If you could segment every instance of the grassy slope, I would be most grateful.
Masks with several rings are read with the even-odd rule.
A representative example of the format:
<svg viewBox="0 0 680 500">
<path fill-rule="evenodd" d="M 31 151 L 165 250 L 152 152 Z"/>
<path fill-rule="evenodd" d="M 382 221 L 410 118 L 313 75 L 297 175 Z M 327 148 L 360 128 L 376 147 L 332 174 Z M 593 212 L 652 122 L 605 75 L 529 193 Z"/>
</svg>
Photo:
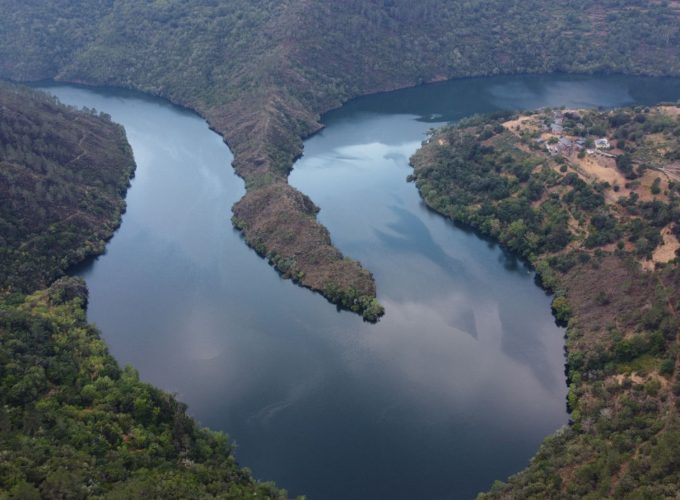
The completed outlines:
<svg viewBox="0 0 680 500">
<path fill-rule="evenodd" d="M 547 111 L 530 114 L 474 118 L 438 131 L 412 159 L 415 181 L 427 205 L 448 217 L 472 226 L 529 259 L 537 268 L 544 285 L 556 293 L 552 306 L 557 319 L 569 324 L 567 336 L 569 395 L 573 424 L 546 441 L 525 471 L 497 485 L 482 498 L 534 498 L 675 497 L 680 486 L 680 315 L 680 259 L 676 258 L 680 231 L 680 188 L 675 170 L 680 156 L 680 107 L 660 108 L 638 108 L 605 112 L 581 111 L 567 113 Z M 619 161 L 597 154 L 579 156 L 576 150 L 552 156 L 547 150 L 553 136 L 544 127 L 563 115 L 564 137 L 588 141 L 606 135 L 615 147 L 605 153 L 618 157 Z M 592 166 L 594 160 L 605 166 L 601 169 Z"/>
<path fill-rule="evenodd" d="M 223 134 L 235 154 L 235 170 L 246 179 L 248 193 L 234 208 L 234 222 L 250 245 L 271 259 L 282 274 L 325 294 L 330 299 L 374 319 L 381 314 L 371 274 L 333 248 L 329 234 L 316 221 L 314 204 L 285 182 L 293 161 L 302 151 L 302 138 L 319 129 L 319 114 L 354 96 L 452 77 L 516 72 L 599 71 L 656 74 L 680 74 L 680 25 L 674 3 L 621 0 L 564 2 L 480 0 L 465 2 L 426 0 L 421 2 L 348 0 L 230 1 L 93 1 L 39 0 L 31 3 L 0 0 L 0 9 L 7 14 L 0 21 L 0 75 L 19 80 L 47 78 L 132 87 L 163 96 L 199 111 Z"/>
<path fill-rule="evenodd" d="M 97 497 L 127 498 L 222 497 L 286 497 L 271 485 L 256 483 L 248 471 L 238 468 L 226 436 L 201 429 L 185 414 L 186 407 L 167 394 L 140 381 L 132 368 L 120 369 L 95 330 L 85 322 L 86 288 L 81 279 L 61 278 L 67 266 L 104 251 L 104 242 L 119 224 L 125 191 L 135 163 L 123 129 L 105 117 L 67 107 L 45 94 L 7 84 L 0 85 L 0 498 L 74 498 Z"/>
</svg>

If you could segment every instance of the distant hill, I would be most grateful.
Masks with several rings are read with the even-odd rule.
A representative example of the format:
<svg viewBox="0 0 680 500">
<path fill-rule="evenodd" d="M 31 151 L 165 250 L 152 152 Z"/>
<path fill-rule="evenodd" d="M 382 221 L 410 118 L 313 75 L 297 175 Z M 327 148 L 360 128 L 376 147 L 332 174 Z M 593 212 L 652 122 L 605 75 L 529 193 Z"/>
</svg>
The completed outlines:
<svg viewBox="0 0 680 500">
<path fill-rule="evenodd" d="M 318 115 L 358 95 L 454 77 L 531 72 L 614 72 L 657 75 L 680 75 L 680 7 L 677 2 L 652 2 L 636 0 L 573 1 L 475 0 L 456 2 L 445 0 L 313 0 L 152 1 L 114 0 L 0 0 L 0 76 L 17 80 L 52 79 L 136 88 L 196 109 L 223 135 L 235 154 L 235 168 L 246 180 L 248 193 L 234 208 L 234 221 L 250 245 L 269 258 L 281 273 L 374 320 L 383 312 L 374 300 L 375 288 L 371 274 L 333 248 L 329 234 L 316 221 L 314 204 L 285 182 L 293 161 L 302 152 L 302 139 L 320 127 Z"/>
</svg>

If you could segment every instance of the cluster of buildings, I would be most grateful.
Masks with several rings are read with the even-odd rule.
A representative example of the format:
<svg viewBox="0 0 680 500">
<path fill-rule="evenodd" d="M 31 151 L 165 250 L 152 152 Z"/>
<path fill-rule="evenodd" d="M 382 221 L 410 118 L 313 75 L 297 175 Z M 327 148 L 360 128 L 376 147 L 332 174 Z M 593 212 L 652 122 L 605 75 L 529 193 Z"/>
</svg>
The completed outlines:
<svg viewBox="0 0 680 500">
<path fill-rule="evenodd" d="M 543 138 L 536 141 L 540 144 L 545 144 L 546 148 L 551 155 L 557 155 L 570 156 L 585 149 L 587 154 L 594 154 L 596 153 L 611 157 L 615 156 L 605 152 L 611 148 L 611 144 L 607 138 L 599 138 L 594 141 L 594 149 L 590 148 L 586 148 L 586 140 L 583 138 L 573 139 L 564 135 L 564 116 L 560 111 L 555 111 L 553 121 L 548 125 L 544 125 L 543 130 L 553 136 L 547 140 Z"/>
</svg>

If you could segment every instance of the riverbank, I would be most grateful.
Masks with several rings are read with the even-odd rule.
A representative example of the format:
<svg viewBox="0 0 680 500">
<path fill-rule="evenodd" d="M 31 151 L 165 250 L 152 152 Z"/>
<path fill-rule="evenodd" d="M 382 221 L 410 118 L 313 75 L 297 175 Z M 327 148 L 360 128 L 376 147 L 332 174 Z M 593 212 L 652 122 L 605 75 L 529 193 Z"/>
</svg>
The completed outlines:
<svg viewBox="0 0 680 500">
<path fill-rule="evenodd" d="M 668 495 L 677 490 L 678 430 L 678 295 L 680 279 L 674 238 L 680 196 L 672 167 L 680 149 L 680 124 L 676 106 L 622 108 L 614 111 L 554 110 L 473 118 L 435 132 L 413 159 L 413 178 L 426 203 L 441 214 L 472 226 L 529 259 L 539 272 L 543 286 L 554 292 L 553 309 L 557 320 L 568 324 L 567 340 L 569 397 L 572 423 L 567 430 L 547 440 L 527 470 L 494 487 L 487 497 L 502 498 L 595 494 L 602 497 L 622 495 Z"/>
</svg>

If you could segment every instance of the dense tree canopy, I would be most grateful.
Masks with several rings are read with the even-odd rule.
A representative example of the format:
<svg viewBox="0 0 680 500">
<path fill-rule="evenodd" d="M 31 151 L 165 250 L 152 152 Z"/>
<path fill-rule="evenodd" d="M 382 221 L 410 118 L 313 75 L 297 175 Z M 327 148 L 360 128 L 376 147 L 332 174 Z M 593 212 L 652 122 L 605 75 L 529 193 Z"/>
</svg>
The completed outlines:
<svg viewBox="0 0 680 500">
<path fill-rule="evenodd" d="M 108 352 L 97 331 L 86 323 L 84 306 L 88 297 L 84 284 L 80 279 L 62 278 L 49 288 L 22 299 L 0 303 L 0 486 L 0 496 L 11 498 L 257 498 L 285 498 L 286 494 L 269 485 L 255 482 L 248 471 L 238 467 L 226 436 L 199 428 L 186 413 L 186 407 L 168 394 L 140 381 L 135 370 L 129 367 L 121 370 Z"/>
</svg>

